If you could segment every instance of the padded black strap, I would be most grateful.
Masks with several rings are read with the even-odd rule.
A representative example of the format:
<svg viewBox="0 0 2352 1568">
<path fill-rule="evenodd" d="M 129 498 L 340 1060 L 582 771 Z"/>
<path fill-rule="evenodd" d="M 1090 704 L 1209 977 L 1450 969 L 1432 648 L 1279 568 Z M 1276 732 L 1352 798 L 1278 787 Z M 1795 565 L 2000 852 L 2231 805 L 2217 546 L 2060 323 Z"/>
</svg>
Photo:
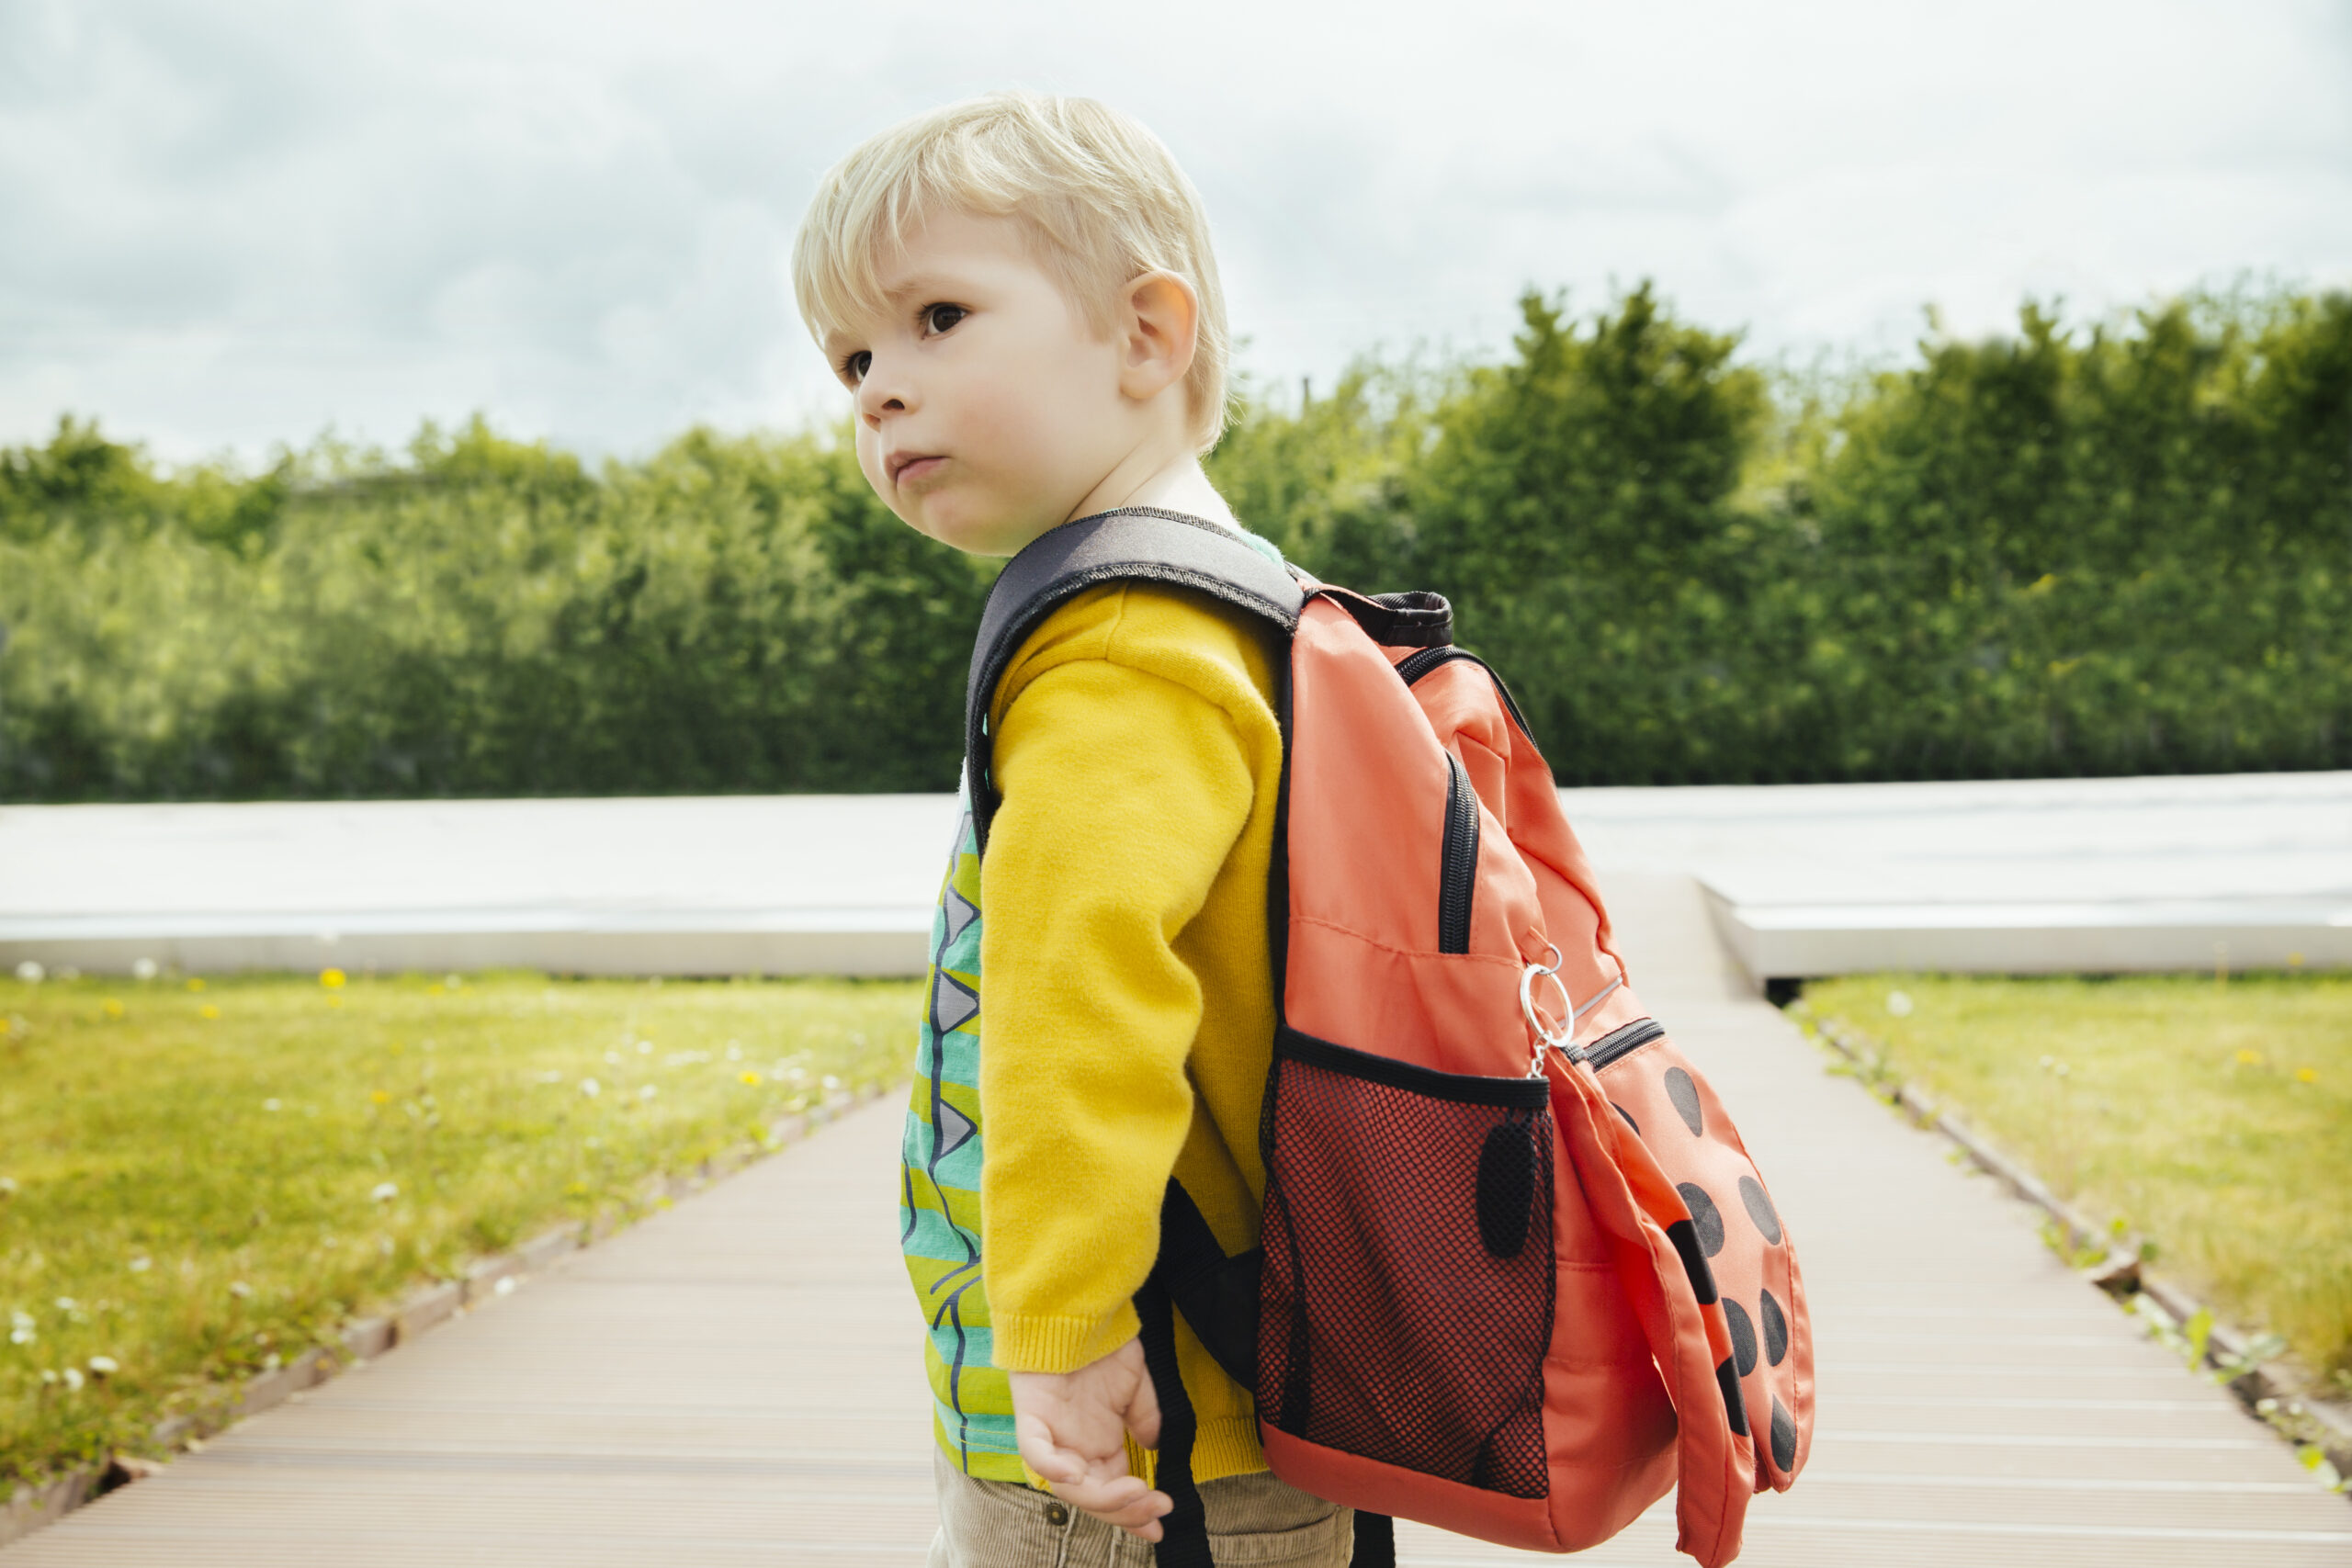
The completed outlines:
<svg viewBox="0 0 2352 1568">
<path fill-rule="evenodd" d="M 1176 1180 L 1169 1180 L 1161 1210 L 1159 1251 L 1155 1266 L 1179 1313 L 1226 1373 L 1245 1389 L 1255 1389 L 1260 1292 L 1263 1255 L 1261 1247 L 1228 1258 L 1195 1203 Z"/>
<path fill-rule="evenodd" d="M 1195 1416 L 1181 1378 L 1173 1331 L 1173 1313 L 1169 1292 L 1156 1269 L 1134 1300 L 1141 1323 L 1141 1341 L 1161 1415 L 1155 1478 L 1157 1488 L 1170 1498 L 1174 1507 L 1162 1520 L 1163 1538 L 1155 1545 L 1156 1568 L 1215 1568 L 1207 1532 L 1204 1504 L 1192 1472 L 1192 1450 L 1196 1433 Z"/>
<path fill-rule="evenodd" d="M 991 774 L 988 716 L 998 682 L 1025 637 L 1056 606 L 1086 589 L 1114 581 L 1149 581 L 1195 590 L 1261 617 L 1287 636 L 1295 628 L 1306 594 L 1299 580 L 1226 528 L 1189 514 L 1140 506 L 1100 513 L 1056 527 L 1029 545 L 1007 565 L 991 591 L 976 641 L 967 682 L 965 760 L 978 844 L 984 854 L 990 825 L 1001 800 Z"/>
<path fill-rule="evenodd" d="M 1350 1568 L 1396 1568 L 1394 1517 L 1357 1509 L 1354 1514 L 1353 1525 L 1354 1536 Z"/>
</svg>

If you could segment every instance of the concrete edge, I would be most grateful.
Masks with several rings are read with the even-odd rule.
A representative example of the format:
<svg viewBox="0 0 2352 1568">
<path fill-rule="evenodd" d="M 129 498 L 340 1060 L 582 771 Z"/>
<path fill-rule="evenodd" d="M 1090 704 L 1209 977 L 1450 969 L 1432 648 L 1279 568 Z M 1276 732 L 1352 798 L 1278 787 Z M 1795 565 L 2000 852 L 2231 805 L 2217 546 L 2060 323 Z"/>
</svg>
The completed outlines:
<svg viewBox="0 0 2352 1568">
<path fill-rule="evenodd" d="M 2313 1442 L 2340 1476 L 2352 1477 L 2352 1409 L 2313 1393 L 2297 1370 L 2278 1360 L 2248 1364 L 2255 1335 L 2214 1318 L 2208 1308 L 2177 1285 L 2148 1273 L 2139 1256 L 2136 1235 L 2112 1238 L 2053 1193 L 2041 1181 L 1917 1087 L 1883 1075 L 1884 1053 L 1870 1036 L 1839 1020 L 1816 1018 L 1800 1003 L 1788 1010 L 1804 1034 L 1826 1043 L 1867 1077 L 1865 1085 L 1921 1128 L 1940 1134 L 1978 1167 L 2019 1198 L 2047 1214 L 2078 1253 L 2100 1252 L 2100 1260 L 2075 1272 L 2120 1304 L 2142 1295 L 2161 1313 L 2165 1326 L 2176 1330 L 2204 1311 L 2211 1323 L 2202 1365 L 2216 1370 L 2245 1368 L 2224 1385 L 2254 1418 L 2289 1443 Z M 2299 1437 L 2281 1417 L 2306 1423 L 2314 1435 Z"/>
<path fill-rule="evenodd" d="M 165 1418 L 151 1430 L 143 1454 L 126 1452 L 33 1483 L 18 1483 L 0 1512 L 0 1548 L 30 1535 L 96 1498 L 165 1468 L 153 1454 L 201 1451 L 207 1438 L 381 1356 L 514 1289 L 524 1280 L 641 1220 L 806 1139 L 851 1108 L 886 1096 L 900 1080 L 889 1080 L 834 1092 L 820 1105 L 770 1124 L 764 1142 L 735 1145 L 683 1172 L 649 1177 L 636 1213 L 601 1213 L 594 1220 L 560 1224 L 503 1253 L 474 1259 L 456 1278 L 420 1285 L 387 1312 L 351 1320 L 341 1328 L 334 1346 L 317 1346 L 236 1387 L 215 1386 L 203 1409 Z"/>
</svg>

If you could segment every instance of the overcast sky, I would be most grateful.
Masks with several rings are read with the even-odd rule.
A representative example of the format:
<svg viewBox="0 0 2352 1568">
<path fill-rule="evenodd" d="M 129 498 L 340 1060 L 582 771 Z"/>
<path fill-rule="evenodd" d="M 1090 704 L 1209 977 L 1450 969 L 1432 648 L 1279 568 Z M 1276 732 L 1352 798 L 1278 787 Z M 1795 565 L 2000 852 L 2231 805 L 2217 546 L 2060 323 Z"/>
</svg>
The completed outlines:
<svg viewBox="0 0 2352 1568">
<path fill-rule="evenodd" d="M 1751 356 L 1899 353 L 1931 302 L 1959 333 L 1998 330 L 2029 293 L 2090 315 L 2238 276 L 2352 287 L 2352 2 L 2035 4 L 1329 4 L 1196 0 L 1161 8 L 1058 0 L 929 5 L 668 0 L 663 4 L 0 0 L 0 443 L 41 437 L 70 409 L 174 458 L 340 433 L 389 443 L 480 409 L 504 429 L 598 453 L 641 454 L 697 420 L 733 429 L 832 417 L 840 397 L 792 311 L 783 265 L 817 174 L 865 134 L 933 104 L 1006 84 L 1101 96 L 1157 129 L 1202 187 L 1216 225 L 1244 369 L 1288 387 L 1370 350 L 1489 353 L 1508 341 L 1521 288 L 1566 287 L 1581 308 L 1645 276 L 1693 320 L 1746 333 Z"/>
</svg>

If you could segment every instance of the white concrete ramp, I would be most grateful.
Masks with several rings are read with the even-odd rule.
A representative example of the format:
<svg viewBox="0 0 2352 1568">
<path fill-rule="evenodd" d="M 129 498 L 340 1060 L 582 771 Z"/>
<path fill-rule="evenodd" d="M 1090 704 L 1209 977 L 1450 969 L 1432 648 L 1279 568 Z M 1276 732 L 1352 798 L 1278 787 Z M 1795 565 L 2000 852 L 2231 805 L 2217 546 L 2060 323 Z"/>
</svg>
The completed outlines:
<svg viewBox="0 0 2352 1568">
<path fill-rule="evenodd" d="M 917 974 L 956 806 L 944 795 L 0 807 L 0 962 L 123 971 L 143 958 L 193 971 L 246 968 L 449 969 L 515 965 L 582 974 Z M 1722 935 L 1751 979 L 1894 969 L 2013 972 L 2352 965 L 2352 773 L 1991 783 L 1574 790 L 1563 793 L 1572 820 L 1604 869 L 1697 876 L 1710 890 Z"/>
<path fill-rule="evenodd" d="M 1693 874 L 1706 886 L 1718 926 L 1742 967 L 1758 978 L 1913 969 L 1983 973 L 2067 973 L 2352 965 L 2352 772 L 2245 775 L 1564 792 L 1570 812 L 1596 861 L 1614 868 Z"/>
<path fill-rule="evenodd" d="M 242 969 L 440 970 L 520 967 L 579 974 L 773 974 L 899 975 L 919 973 L 956 813 L 952 797 L 936 795 L 800 795 L 481 801 L 347 802 L 0 807 L 0 961 L 126 972 L 141 958 L 196 973 Z"/>
</svg>

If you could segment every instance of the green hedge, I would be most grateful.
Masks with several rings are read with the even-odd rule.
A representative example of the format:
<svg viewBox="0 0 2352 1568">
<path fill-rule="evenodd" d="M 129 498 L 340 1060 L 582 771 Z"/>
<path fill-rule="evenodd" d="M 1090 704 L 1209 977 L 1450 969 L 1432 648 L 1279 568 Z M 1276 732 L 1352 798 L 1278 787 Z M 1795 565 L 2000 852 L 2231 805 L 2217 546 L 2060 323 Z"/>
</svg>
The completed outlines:
<svg viewBox="0 0 2352 1568">
<path fill-rule="evenodd" d="M 2004 776 L 2352 766 L 2352 296 L 2183 301 L 2079 331 L 2030 308 L 2011 338 L 1924 344 L 1911 364 L 1835 386 L 1772 377 L 1736 358 L 1735 339 L 1675 319 L 1645 288 L 1584 321 L 1533 295 L 1511 355 L 1442 371 L 1368 365 L 1325 398 L 1251 407 L 1210 465 L 1239 513 L 1314 570 L 1368 588 L 1434 586 L 1456 600 L 1462 635 L 1510 677 L 1564 782 L 1606 784 Z M 841 446 L 825 437 L 685 435 L 650 459 L 588 471 L 571 457 L 471 427 L 424 434 L 398 458 L 321 445 L 255 476 L 208 466 L 171 472 L 70 421 L 46 445 L 0 452 L 0 799 L 32 800 L 934 789 L 952 786 L 968 639 L 994 570 L 921 540 L 881 509 Z"/>
</svg>

